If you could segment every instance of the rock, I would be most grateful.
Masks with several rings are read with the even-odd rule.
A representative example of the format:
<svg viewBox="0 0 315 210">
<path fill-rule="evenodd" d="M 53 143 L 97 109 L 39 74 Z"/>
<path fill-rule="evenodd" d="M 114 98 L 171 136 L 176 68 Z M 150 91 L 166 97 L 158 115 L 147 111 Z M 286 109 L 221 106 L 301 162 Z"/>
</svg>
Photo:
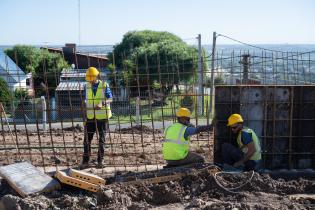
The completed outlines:
<svg viewBox="0 0 315 210">
<path fill-rule="evenodd" d="M 195 183 L 191 185 L 191 191 L 194 193 L 198 191 L 200 185 L 199 184 L 195 184 Z"/>
<path fill-rule="evenodd" d="M 195 199 L 191 201 L 189 205 L 191 207 L 196 207 L 200 208 L 201 206 L 205 205 L 205 202 L 203 200 L 199 199 Z"/>
<path fill-rule="evenodd" d="M 77 198 L 69 196 L 70 195 L 64 195 L 61 199 L 60 197 L 61 204 L 65 207 L 69 207 L 75 205 L 75 204 L 77 200 Z"/>
<path fill-rule="evenodd" d="M 97 203 L 100 204 L 104 204 L 112 202 L 113 198 L 113 194 L 114 194 L 113 190 L 109 189 L 102 189 L 97 192 Z"/>
<path fill-rule="evenodd" d="M 6 195 L 2 197 L 0 201 L 0 209 L 3 210 L 21 210 L 21 208 L 19 204 L 19 201 L 22 199 L 16 196 L 10 195 Z"/>
<path fill-rule="evenodd" d="M 113 197 L 113 190 L 109 189 L 109 190 L 104 191 L 104 195 L 108 198 L 107 199 L 111 200 Z"/>
<path fill-rule="evenodd" d="M 121 195 L 122 205 L 126 207 L 127 207 L 131 206 L 132 202 L 130 197 L 126 195 L 122 194 L 124 195 Z"/>
<path fill-rule="evenodd" d="M 97 206 L 96 202 L 97 201 L 90 197 L 83 197 L 79 199 L 78 205 L 87 209 L 90 209 L 91 207 L 95 207 Z"/>
</svg>

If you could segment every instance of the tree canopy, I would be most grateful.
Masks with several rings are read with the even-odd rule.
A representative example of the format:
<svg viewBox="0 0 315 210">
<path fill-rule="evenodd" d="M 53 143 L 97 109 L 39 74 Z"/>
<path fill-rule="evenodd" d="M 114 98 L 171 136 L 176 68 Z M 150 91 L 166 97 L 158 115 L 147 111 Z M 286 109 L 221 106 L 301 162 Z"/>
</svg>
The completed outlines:
<svg viewBox="0 0 315 210">
<path fill-rule="evenodd" d="M 48 88 L 50 94 L 53 94 L 58 82 L 59 76 L 63 68 L 69 68 L 69 65 L 60 54 L 55 53 L 51 53 L 45 49 L 40 49 L 32 46 L 22 45 L 16 45 L 11 49 L 7 49 L 6 54 L 26 73 L 32 72 L 33 76 L 35 92 L 37 96 L 46 95 L 44 87 Z"/>
<path fill-rule="evenodd" d="M 114 46 L 113 53 L 108 56 L 114 62 L 115 60 L 115 66 L 123 72 L 125 82 L 136 83 L 137 77 L 137 70 L 141 84 L 153 85 L 155 83 L 160 83 L 164 87 L 171 87 L 175 84 L 179 84 L 179 82 L 187 82 L 192 79 L 197 63 L 197 56 L 198 54 L 197 49 L 188 45 L 176 35 L 168 32 L 162 32 L 147 30 L 142 31 L 132 31 L 125 34 L 121 42 Z M 150 76 L 146 76 L 148 72 Z"/>
<path fill-rule="evenodd" d="M 12 99 L 12 96 L 7 83 L 4 79 L 0 77 L 0 102 L 2 102 L 4 106 L 9 106 Z"/>
</svg>

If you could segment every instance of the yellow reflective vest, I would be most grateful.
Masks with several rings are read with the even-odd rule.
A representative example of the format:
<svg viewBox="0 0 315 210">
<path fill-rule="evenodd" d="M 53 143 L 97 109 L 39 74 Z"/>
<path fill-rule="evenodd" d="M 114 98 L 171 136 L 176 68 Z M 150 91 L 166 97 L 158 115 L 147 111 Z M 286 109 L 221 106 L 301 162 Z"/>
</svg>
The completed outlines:
<svg viewBox="0 0 315 210">
<path fill-rule="evenodd" d="M 85 95 L 86 99 L 86 110 L 87 118 L 90 119 L 98 119 L 96 120 L 109 119 L 112 115 L 110 105 L 104 103 L 107 99 L 104 92 L 107 86 L 106 82 L 99 81 L 99 84 L 95 96 L 93 93 L 92 87 L 90 83 L 87 83 L 86 87 L 86 91 Z M 99 110 L 93 109 L 99 104 L 101 103 L 105 104 L 105 105 Z"/>
<path fill-rule="evenodd" d="M 184 137 L 185 130 L 188 127 L 180 123 L 175 123 L 167 128 L 166 127 L 165 134 L 164 132 L 165 137 L 163 141 L 163 148 L 162 150 L 163 154 L 163 158 L 166 160 L 179 160 L 183 159 L 187 156 L 189 149 L 189 143 L 190 139 L 186 140 Z"/>
<path fill-rule="evenodd" d="M 250 133 L 251 133 L 252 137 L 255 147 L 256 151 L 250 158 L 250 160 L 260 160 L 261 158 L 261 149 L 260 142 L 256 134 L 252 129 L 245 127 L 239 132 L 239 133 L 237 137 L 237 142 L 239 147 L 246 155 L 247 151 L 247 148 L 245 144 L 244 146 L 241 140 L 241 135 L 242 131 L 244 131 Z"/>
</svg>

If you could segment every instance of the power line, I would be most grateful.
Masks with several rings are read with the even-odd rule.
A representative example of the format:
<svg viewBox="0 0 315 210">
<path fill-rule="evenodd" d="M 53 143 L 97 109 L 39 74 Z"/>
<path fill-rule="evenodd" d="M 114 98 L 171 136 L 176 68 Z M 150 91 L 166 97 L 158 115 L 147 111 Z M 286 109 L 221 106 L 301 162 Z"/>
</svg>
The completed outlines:
<svg viewBox="0 0 315 210">
<path fill-rule="evenodd" d="M 265 48 L 250 44 L 240 41 L 225 35 L 221 34 L 217 34 L 217 37 L 221 36 L 231 40 L 242 44 L 245 45 L 255 48 L 267 51 L 277 52 L 286 53 L 285 51 L 274 50 Z"/>
</svg>

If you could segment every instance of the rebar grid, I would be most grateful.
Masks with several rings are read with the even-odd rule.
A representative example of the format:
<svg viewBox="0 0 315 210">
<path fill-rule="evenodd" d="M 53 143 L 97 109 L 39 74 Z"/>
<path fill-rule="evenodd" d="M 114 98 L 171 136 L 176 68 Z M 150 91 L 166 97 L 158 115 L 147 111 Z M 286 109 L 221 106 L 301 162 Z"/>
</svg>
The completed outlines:
<svg viewBox="0 0 315 210">
<path fill-rule="evenodd" d="M 198 96 L 197 57 L 192 56 L 186 61 L 178 62 L 177 58 L 166 58 L 166 63 L 160 63 L 161 57 L 157 55 L 156 62 L 150 63 L 146 57 L 136 59 L 145 59 L 145 66 L 139 66 L 137 61 L 133 69 L 125 65 L 119 71 L 115 69 L 107 75 L 107 79 L 111 79 L 110 87 L 114 95 L 114 101 L 112 105 L 114 116 L 109 121 L 109 129 L 106 136 L 105 166 L 122 167 L 126 170 L 130 165 L 137 170 L 140 166 L 155 165 L 157 170 L 160 164 L 164 164 L 161 149 L 164 129 L 176 120 L 175 113 L 185 99 L 192 102 L 188 106 L 193 112 L 192 122 L 196 125 L 208 124 L 215 113 L 209 113 L 209 99 L 215 97 L 210 94 L 211 85 L 208 80 L 204 80 L 204 102 L 197 101 Z M 247 111 L 244 117 L 252 122 L 262 122 L 264 130 L 260 136 L 264 148 L 269 145 L 271 138 L 272 149 L 264 151 L 264 165 L 268 166 L 269 155 L 274 159 L 280 155 L 288 155 L 288 168 L 296 167 L 296 156 L 303 155 L 314 157 L 314 151 L 294 151 L 296 139 L 309 139 L 314 143 L 315 135 L 304 135 L 301 121 L 314 123 L 314 116 L 301 117 L 305 112 L 303 105 L 310 109 L 315 102 L 311 100 L 295 99 L 295 91 L 300 91 L 300 98 L 303 94 L 303 87 L 312 89 L 315 82 L 315 53 L 311 52 L 306 53 L 290 52 L 285 53 L 249 52 L 227 52 L 221 51 L 216 54 L 214 73 L 217 78 L 222 78 L 225 85 L 239 85 L 234 87 L 224 86 L 232 91 L 236 87 L 240 97 L 244 93 L 243 89 L 251 90 L 266 84 L 263 89 L 266 95 L 267 87 L 272 86 L 273 94 L 272 98 L 265 97 L 263 101 L 259 102 L 263 110 L 263 115 L 257 119 L 252 118 Z M 68 81 L 59 81 L 63 73 L 60 69 L 48 70 L 45 61 L 42 65 L 44 77 L 43 83 L 47 108 L 43 110 L 39 103 L 38 97 L 34 95 L 26 100 L 22 96 L 18 99 L 12 97 L 11 104 L 5 104 L 5 111 L 10 115 L 12 136 L 9 131 L 8 125 L 2 115 L 1 121 L 2 137 L 2 143 L 0 147 L 0 158 L 2 164 L 9 164 L 17 161 L 26 160 L 37 166 L 47 167 L 51 166 L 55 167 L 62 166 L 71 167 L 79 165 L 82 159 L 83 149 L 85 111 L 84 106 L 83 85 L 80 78 L 73 78 L 74 88 Z M 194 136 L 191 146 L 192 150 L 196 150 L 206 156 L 208 161 L 213 161 L 213 132 Z M 223 116 L 217 108 L 214 112 L 224 118 L 217 117 L 217 122 L 222 124 L 226 122 L 227 114 L 240 111 L 240 101 L 234 101 L 231 93 L 229 101 L 221 102 L 216 98 L 215 103 L 216 107 L 228 105 Z M 278 88 L 286 88 L 290 86 L 290 101 L 277 101 L 276 92 Z M 244 84 L 244 65 L 240 63 L 243 54 L 250 55 L 248 78 L 250 85 Z M 287 151 L 277 151 L 277 138 L 288 138 L 289 145 Z M 55 81 L 66 84 L 59 90 L 48 85 L 48 76 L 52 70 Z M 287 118 L 279 119 L 276 115 L 278 106 L 287 105 L 289 109 Z M 287 121 L 289 132 L 281 135 L 277 134 L 277 125 Z M 97 153 L 98 135 L 94 135 L 91 158 L 95 160 Z M 216 130 L 216 143 L 225 138 L 232 139 L 231 133 L 221 136 Z M 46 111 L 48 128 L 43 131 L 42 111 Z M 1 71 L 0 75 L 6 77 L 12 76 L 9 67 L 5 71 Z M 127 78 L 123 73 L 129 70 L 133 71 L 132 78 Z M 257 102 L 245 101 L 244 107 L 250 107 Z M 204 67 L 203 72 L 204 77 L 210 74 L 211 70 Z M 171 90 L 164 91 L 166 78 Z M 86 70 L 72 69 L 71 71 L 78 74 Z M 299 115 L 294 111 L 296 106 L 301 107 Z M 206 64 L 210 59 L 204 54 L 203 60 Z M 185 69 L 186 63 L 192 64 L 192 69 Z M 157 87 L 153 87 L 152 78 L 156 79 Z M 199 106 L 204 107 L 203 113 L 198 113 Z M 78 58 L 74 52 L 76 65 L 78 67 Z M 271 125 L 272 133 L 266 131 Z M 185 76 L 191 76 L 189 80 L 184 80 Z M 86 62 L 90 64 L 88 53 Z M 19 64 L 16 54 L 15 56 L 16 64 Z M 35 86 L 35 91 L 43 89 Z M 98 66 L 94 67 L 101 69 L 100 61 Z M 272 115 L 267 114 L 271 108 Z M 120 81 L 124 81 L 124 85 L 120 85 Z M 135 115 L 138 107 L 139 115 Z M 19 71 L 16 76 L 20 79 Z M 290 85 L 304 85 L 295 87 Z M 56 106 L 52 106 L 54 99 Z M 298 131 L 294 130 L 297 124 Z M 55 91 L 55 95 L 50 94 Z"/>
</svg>

